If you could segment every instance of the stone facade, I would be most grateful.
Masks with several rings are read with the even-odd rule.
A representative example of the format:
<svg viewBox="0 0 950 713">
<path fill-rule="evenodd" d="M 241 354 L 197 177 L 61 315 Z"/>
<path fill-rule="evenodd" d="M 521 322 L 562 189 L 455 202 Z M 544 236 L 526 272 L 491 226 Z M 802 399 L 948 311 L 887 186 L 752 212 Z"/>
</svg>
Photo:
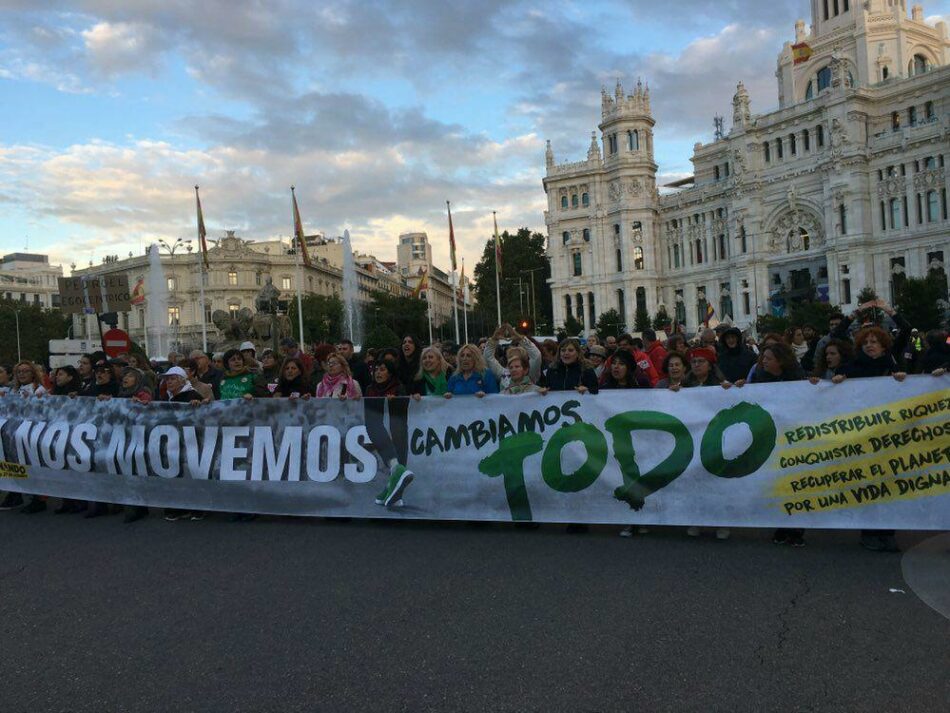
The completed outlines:
<svg viewBox="0 0 950 713">
<path fill-rule="evenodd" d="M 10 300 L 48 308 L 59 308 L 58 278 L 63 276 L 62 265 L 50 265 L 48 256 L 30 253 L 12 253 L 4 256 L 0 262 L 0 297 Z"/>
<path fill-rule="evenodd" d="M 811 295 L 853 309 L 859 291 L 867 285 L 889 300 L 902 277 L 942 271 L 950 252 L 946 161 L 950 156 L 950 44 L 945 23 L 926 25 L 920 5 L 908 12 L 904 0 L 812 0 L 812 32 L 796 22 L 795 41 L 786 43 L 776 63 L 780 109 L 753 116 L 749 95 L 740 81 L 733 99 L 732 130 L 713 142 L 694 146 L 694 175 L 657 190 L 649 89 L 640 84 L 628 96 L 619 83 L 612 94 L 602 91 L 601 142 L 593 135 L 586 161 L 556 165 L 550 142 L 546 152 L 547 223 L 555 324 L 561 325 L 571 314 L 590 329 L 601 312 L 615 307 L 631 329 L 638 304 L 654 315 L 661 305 L 692 331 L 702 324 L 709 302 L 718 318 L 749 326 L 759 314 L 782 313 L 790 302 Z"/>
</svg>

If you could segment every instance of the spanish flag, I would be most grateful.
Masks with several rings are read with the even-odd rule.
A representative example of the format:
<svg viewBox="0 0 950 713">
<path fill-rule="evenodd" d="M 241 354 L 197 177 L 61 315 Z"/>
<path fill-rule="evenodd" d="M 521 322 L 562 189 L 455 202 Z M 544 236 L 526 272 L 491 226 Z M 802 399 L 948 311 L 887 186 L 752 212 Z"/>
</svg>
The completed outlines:
<svg viewBox="0 0 950 713">
<path fill-rule="evenodd" d="M 145 295 L 144 276 L 139 276 L 131 292 L 131 299 L 130 301 L 132 305 L 139 305 L 145 303 Z"/>
<path fill-rule="evenodd" d="M 803 63 L 809 60 L 813 53 L 812 48 L 807 43 L 803 42 L 791 46 L 793 59 L 793 64 L 796 65 Z"/>
<path fill-rule="evenodd" d="M 711 319 L 714 315 L 715 311 L 711 303 L 707 303 L 706 312 L 704 321 L 704 325 L 708 327 L 709 323 Z"/>
<path fill-rule="evenodd" d="M 428 271 L 423 271 L 421 278 L 414 289 L 412 293 L 412 298 L 420 298 L 422 292 L 428 290 L 429 282 L 428 275 Z"/>
<path fill-rule="evenodd" d="M 199 245 L 199 249 L 201 250 L 205 269 L 209 269 L 209 262 L 205 227 L 199 193 L 199 186 L 195 184 L 197 212 L 197 229 Z"/>
<path fill-rule="evenodd" d="M 294 228 L 295 239 L 302 258 L 303 264 L 308 267 L 312 266 L 307 249 L 304 232 L 298 206 L 296 199 L 294 185 L 291 188 L 292 193 Z"/>
</svg>

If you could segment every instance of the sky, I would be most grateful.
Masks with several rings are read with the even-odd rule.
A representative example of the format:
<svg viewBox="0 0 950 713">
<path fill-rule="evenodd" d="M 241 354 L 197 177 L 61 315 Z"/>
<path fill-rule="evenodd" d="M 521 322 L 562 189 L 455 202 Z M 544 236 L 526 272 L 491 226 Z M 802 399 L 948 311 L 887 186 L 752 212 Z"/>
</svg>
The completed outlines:
<svg viewBox="0 0 950 713">
<path fill-rule="evenodd" d="M 773 67 L 784 42 L 793 38 L 795 19 L 809 20 L 809 0 L 584 0 L 468 0 L 464 2 L 351 0 L 72 0 L 0 0 L 0 251 L 46 252 L 54 263 L 85 265 L 108 254 L 140 253 L 148 243 L 195 237 L 194 185 L 199 184 L 209 238 L 233 229 L 242 237 L 261 240 L 293 233 L 289 186 L 295 185 L 306 232 L 338 235 L 349 228 L 355 250 L 393 261 L 400 232 L 427 231 L 437 266 L 449 267 L 445 200 L 451 200 L 459 253 L 473 267 L 491 230 L 491 211 L 496 210 L 501 230 L 525 226 L 544 232 L 544 140 L 551 140 L 557 162 L 582 160 L 600 118 L 600 87 L 621 80 L 629 91 L 639 78 L 650 85 L 660 180 L 689 174 L 693 143 L 712 140 L 714 114 L 731 119 L 731 100 L 738 80 L 745 82 L 756 113 L 778 106 Z M 924 0 L 925 15 L 932 21 L 950 12 L 950 0 Z"/>
</svg>

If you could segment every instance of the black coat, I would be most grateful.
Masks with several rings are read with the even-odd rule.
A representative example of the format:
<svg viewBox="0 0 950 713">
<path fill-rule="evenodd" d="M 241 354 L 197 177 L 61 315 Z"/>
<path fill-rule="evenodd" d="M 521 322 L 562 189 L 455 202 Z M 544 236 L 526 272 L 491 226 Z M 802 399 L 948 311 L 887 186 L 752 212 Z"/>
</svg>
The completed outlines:
<svg viewBox="0 0 950 713">
<path fill-rule="evenodd" d="M 591 394 L 598 394 L 598 379 L 593 369 L 584 368 L 577 362 L 570 365 L 565 365 L 559 361 L 545 372 L 541 380 L 541 386 L 545 386 L 552 391 L 570 391 L 579 386 L 585 386 Z"/>
<path fill-rule="evenodd" d="M 844 373 L 850 378 L 862 378 L 888 376 L 899 370 L 897 363 L 892 354 L 886 353 L 879 357 L 872 359 L 859 349 L 852 362 L 845 368 Z"/>
</svg>

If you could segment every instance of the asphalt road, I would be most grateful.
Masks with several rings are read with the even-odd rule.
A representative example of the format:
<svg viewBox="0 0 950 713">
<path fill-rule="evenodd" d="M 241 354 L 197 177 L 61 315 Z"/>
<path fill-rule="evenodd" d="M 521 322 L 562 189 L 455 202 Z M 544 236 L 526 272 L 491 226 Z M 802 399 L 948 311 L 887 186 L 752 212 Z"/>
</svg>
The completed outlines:
<svg viewBox="0 0 950 713">
<path fill-rule="evenodd" d="M 86 522 L 76 516 L 0 514 L 0 711 L 537 711 L 793 711 L 945 711 L 950 700 L 950 621 L 918 598 L 902 576 L 901 555 L 869 553 L 858 546 L 856 533 L 809 533 L 808 547 L 797 550 L 773 546 L 764 531 L 737 531 L 730 541 L 693 540 L 671 527 L 626 540 L 609 527 L 573 536 L 552 525 L 531 532 L 499 525 L 264 519 L 251 523 L 162 521 L 158 516 L 127 526 L 116 516 Z M 905 548 L 932 537 L 926 533 L 900 533 Z M 936 554 L 945 565 L 950 551 Z"/>
</svg>

